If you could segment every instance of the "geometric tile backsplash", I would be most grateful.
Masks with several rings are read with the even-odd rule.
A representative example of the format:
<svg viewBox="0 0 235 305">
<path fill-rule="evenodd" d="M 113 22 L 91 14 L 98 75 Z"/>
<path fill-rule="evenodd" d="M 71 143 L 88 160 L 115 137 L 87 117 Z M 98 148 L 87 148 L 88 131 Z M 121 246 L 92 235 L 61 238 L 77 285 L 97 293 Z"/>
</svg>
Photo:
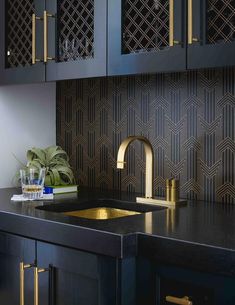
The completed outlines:
<svg viewBox="0 0 235 305">
<path fill-rule="evenodd" d="M 61 146 L 68 152 L 72 166 L 79 184 L 104 189 L 117 189 L 132 192 L 144 192 L 145 174 L 145 158 L 142 144 L 136 141 L 129 147 L 126 157 L 127 164 L 125 170 L 116 170 L 117 151 L 122 140 L 130 135 L 142 135 L 147 137 L 152 144 L 154 151 L 154 194 L 165 196 L 165 178 L 175 177 L 180 180 L 181 197 L 202 200 L 235 203 L 235 68 L 225 68 L 165 74 L 85 79 L 81 80 L 63 81 L 57 83 L 57 144 Z"/>
</svg>

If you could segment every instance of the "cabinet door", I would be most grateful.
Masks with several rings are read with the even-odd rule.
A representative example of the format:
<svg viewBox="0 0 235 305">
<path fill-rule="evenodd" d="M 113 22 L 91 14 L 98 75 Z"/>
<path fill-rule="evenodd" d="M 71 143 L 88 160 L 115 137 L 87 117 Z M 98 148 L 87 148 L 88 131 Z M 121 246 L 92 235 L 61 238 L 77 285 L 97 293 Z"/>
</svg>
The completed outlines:
<svg viewBox="0 0 235 305">
<path fill-rule="evenodd" d="M 170 265 L 160 265 L 155 262 L 139 256 L 137 263 L 137 305 L 157 305 L 190 304 L 190 300 L 192 305 L 231 305 L 235 304 L 235 293 L 234 288 L 235 282 L 234 278 L 211 274 L 194 271 L 187 269 L 180 268 Z"/>
<path fill-rule="evenodd" d="M 20 279 L 20 262 L 24 263 L 24 266 L 28 264 L 33 264 L 35 259 L 35 242 L 31 240 L 16 236 L 0 232 L 0 304 L 7 305 L 20 305 L 20 287 L 22 287 L 19 283 L 24 284 L 24 299 L 25 305 L 29 305 L 33 304 L 33 272 L 32 268 L 24 268 L 24 281 L 22 277 Z"/>
<path fill-rule="evenodd" d="M 44 1 L 38 0 L 2 0 L 0 3 L 0 84 L 28 83 L 37 82 L 41 82 L 45 80 L 45 68 L 43 62 L 38 62 L 34 65 L 32 65 L 32 42 L 33 38 L 32 31 L 32 16 L 34 13 L 38 17 L 43 17 Z M 43 51 L 43 24 L 42 20 L 36 19 L 36 26 L 35 35 L 36 43 L 36 55 L 38 59 L 42 59 Z"/>
<path fill-rule="evenodd" d="M 106 26 L 107 4 L 106 0 L 46 0 L 47 13 L 54 15 L 48 18 L 48 55 L 49 58 L 46 69 L 46 77 L 48 81 L 56 80 L 102 76 L 106 76 Z"/>
<path fill-rule="evenodd" d="M 183 0 L 114 0 L 110 0 L 108 8 L 108 75 L 118 75 L 167 71 L 174 71 L 186 69 L 186 50 L 185 46 L 184 23 L 185 9 Z"/>
<path fill-rule="evenodd" d="M 67 304 L 76 305 L 116 305 L 116 263 L 115 259 L 96 255 L 67 248 L 39 242 L 37 244 L 37 264 L 38 268 L 49 268 L 49 272 L 45 272 L 39 273 L 39 305 L 69 305 Z"/>
<path fill-rule="evenodd" d="M 191 69 L 207 67 L 216 67 L 234 65 L 235 61 L 234 52 L 235 54 L 235 2 L 230 0 L 188 0 L 188 68 Z"/>
</svg>

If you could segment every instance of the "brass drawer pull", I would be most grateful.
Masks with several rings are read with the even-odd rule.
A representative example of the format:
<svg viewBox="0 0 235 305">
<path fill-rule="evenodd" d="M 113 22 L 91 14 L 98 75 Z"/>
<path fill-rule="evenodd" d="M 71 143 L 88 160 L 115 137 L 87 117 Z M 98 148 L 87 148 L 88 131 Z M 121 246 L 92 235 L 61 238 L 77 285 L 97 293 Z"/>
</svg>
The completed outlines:
<svg viewBox="0 0 235 305">
<path fill-rule="evenodd" d="M 38 17 L 34 14 L 32 14 L 32 65 L 34 65 L 37 63 L 35 62 L 40 62 L 41 60 L 36 58 L 36 20 L 42 20 L 42 18 L 40 17 Z"/>
<path fill-rule="evenodd" d="M 33 267 L 35 265 L 33 264 L 24 264 L 24 262 L 20 262 L 20 305 L 24 305 L 24 298 L 25 300 L 24 291 L 24 277 L 25 269 L 29 269 Z"/>
<path fill-rule="evenodd" d="M 46 11 L 45 10 L 43 15 L 44 25 L 44 63 L 47 63 L 48 60 L 52 60 L 56 59 L 52 57 L 48 57 L 48 17 L 55 18 L 55 16 L 51 14 L 50 14 Z"/>
<path fill-rule="evenodd" d="M 172 47 L 176 44 L 180 44 L 180 42 L 176 40 L 174 40 L 174 0 L 169 0 L 169 46 Z"/>
<path fill-rule="evenodd" d="M 170 303 L 181 305 L 193 305 L 192 301 L 189 300 L 189 297 L 186 296 L 182 298 L 180 298 L 172 296 L 166 296 L 166 301 Z"/>
<path fill-rule="evenodd" d="M 193 44 L 193 42 L 199 42 L 199 39 L 198 38 L 194 38 L 193 35 L 193 0 L 188 0 L 188 44 Z"/>
<path fill-rule="evenodd" d="M 34 305 L 38 305 L 39 303 L 39 273 L 47 272 L 50 270 L 47 268 L 42 268 L 34 267 Z"/>
</svg>

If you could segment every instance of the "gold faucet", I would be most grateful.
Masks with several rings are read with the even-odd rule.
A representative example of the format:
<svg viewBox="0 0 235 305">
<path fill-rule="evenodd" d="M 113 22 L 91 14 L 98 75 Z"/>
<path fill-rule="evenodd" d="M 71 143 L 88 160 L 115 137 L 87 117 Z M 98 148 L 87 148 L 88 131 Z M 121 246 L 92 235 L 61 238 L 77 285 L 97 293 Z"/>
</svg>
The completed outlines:
<svg viewBox="0 0 235 305">
<path fill-rule="evenodd" d="M 124 161 L 125 154 L 126 150 L 130 144 L 131 143 L 136 140 L 138 140 L 144 143 L 144 147 L 146 156 L 146 165 L 145 186 L 145 198 L 152 198 L 153 190 L 153 151 L 152 146 L 148 139 L 142 136 L 129 136 L 122 142 L 119 148 L 117 158 L 117 168 L 120 169 L 124 169 L 125 162 Z"/>
<path fill-rule="evenodd" d="M 146 158 L 146 164 L 145 187 L 145 197 L 137 197 L 136 200 L 137 202 L 153 204 L 164 206 L 164 205 L 172 207 L 173 206 L 186 203 L 186 201 L 178 199 L 178 181 L 171 179 L 166 181 L 166 199 L 162 198 L 153 198 L 153 149 L 151 144 L 149 140 L 142 136 L 129 136 L 122 142 L 119 148 L 117 156 L 117 169 L 123 169 L 126 163 L 124 160 L 126 151 L 128 147 L 133 141 L 138 140 L 144 143 L 144 146 Z"/>
</svg>

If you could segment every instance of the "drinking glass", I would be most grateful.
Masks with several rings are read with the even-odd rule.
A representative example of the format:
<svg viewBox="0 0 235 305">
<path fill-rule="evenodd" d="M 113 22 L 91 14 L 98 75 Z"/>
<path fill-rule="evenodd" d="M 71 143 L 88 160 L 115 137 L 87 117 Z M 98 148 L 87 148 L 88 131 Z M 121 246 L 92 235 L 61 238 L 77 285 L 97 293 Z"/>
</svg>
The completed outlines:
<svg viewBox="0 0 235 305">
<path fill-rule="evenodd" d="M 27 168 L 29 169 L 24 169 L 20 170 L 20 174 L 21 182 L 23 197 L 27 198 L 29 200 L 36 200 L 42 197 L 45 178 L 45 175 L 46 169 L 44 168 L 37 170 L 34 168 Z"/>
</svg>

